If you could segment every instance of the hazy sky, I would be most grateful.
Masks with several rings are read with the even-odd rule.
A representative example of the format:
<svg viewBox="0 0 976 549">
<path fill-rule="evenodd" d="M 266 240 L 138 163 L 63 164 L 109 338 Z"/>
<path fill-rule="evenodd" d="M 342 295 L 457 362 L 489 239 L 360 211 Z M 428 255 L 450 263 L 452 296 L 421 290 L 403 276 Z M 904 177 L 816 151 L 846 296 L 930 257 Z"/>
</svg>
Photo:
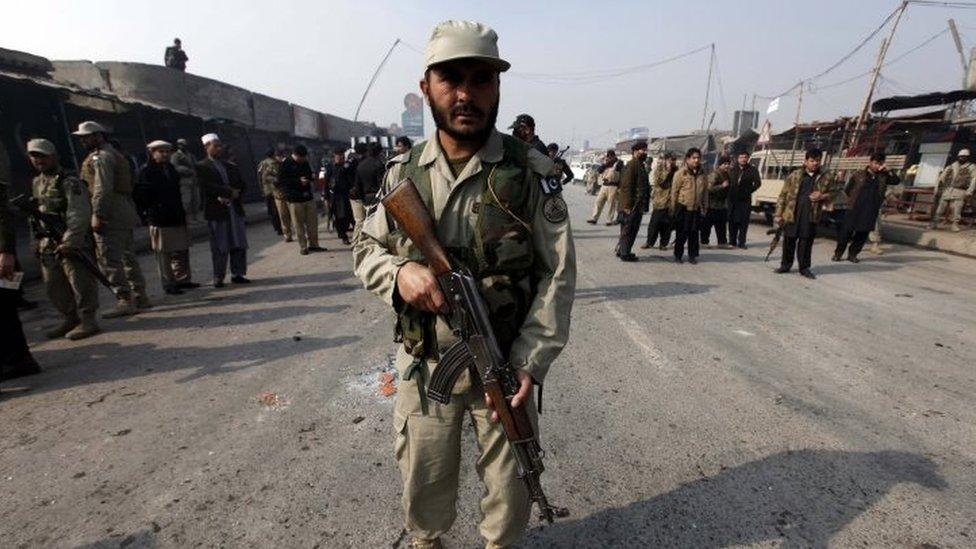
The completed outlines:
<svg viewBox="0 0 976 549">
<path fill-rule="evenodd" d="M 715 128 L 730 128 L 732 111 L 752 102 L 752 94 L 774 95 L 823 70 L 847 53 L 898 5 L 894 0 L 751 1 L 611 2 L 577 1 L 367 1 L 187 2 L 6 0 L 0 26 L 0 46 L 59 59 L 119 60 L 162 64 L 163 48 L 179 35 L 189 56 L 188 71 L 351 119 L 372 72 L 397 37 L 422 50 L 433 24 L 446 19 L 474 19 L 490 25 L 500 34 L 500 53 L 514 65 L 503 78 L 499 128 L 505 128 L 520 111 L 534 114 L 543 140 L 607 145 L 619 131 L 638 126 L 649 126 L 653 135 L 681 133 L 701 125 L 708 59 L 706 51 L 669 64 L 615 78 L 571 84 L 543 82 L 517 73 L 583 73 L 652 63 L 715 42 L 718 62 L 709 111 L 716 110 Z M 957 89 L 963 74 L 951 37 L 947 32 L 923 48 L 886 68 L 878 96 Z M 866 92 L 867 76 L 843 85 L 823 88 L 869 70 L 877 53 L 883 32 L 841 67 L 815 82 L 803 102 L 802 120 L 824 119 L 857 112 Z M 360 118 L 384 125 L 399 121 L 404 93 L 415 91 L 422 71 L 422 56 L 408 47 L 397 47 L 366 101 Z M 956 18 L 967 51 L 976 44 L 976 11 L 911 6 L 902 20 L 887 58 L 893 59 L 945 28 L 949 17 Z M 795 114 L 796 98 L 785 97 L 778 112 L 770 116 L 775 132 L 790 127 Z M 764 113 L 768 101 L 760 99 L 756 107 Z"/>
</svg>

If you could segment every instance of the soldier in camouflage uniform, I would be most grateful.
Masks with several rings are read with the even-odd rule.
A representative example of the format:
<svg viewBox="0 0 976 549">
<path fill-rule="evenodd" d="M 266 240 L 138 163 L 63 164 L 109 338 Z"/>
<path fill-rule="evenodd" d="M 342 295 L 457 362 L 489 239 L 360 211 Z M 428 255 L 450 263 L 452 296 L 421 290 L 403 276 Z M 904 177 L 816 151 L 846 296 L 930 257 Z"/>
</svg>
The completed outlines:
<svg viewBox="0 0 976 549">
<path fill-rule="evenodd" d="M 201 203 L 199 186 L 196 180 L 195 159 L 189 149 L 186 139 L 180 138 L 177 142 L 177 149 L 170 155 L 170 162 L 176 169 L 180 177 L 180 189 L 184 208 L 188 221 L 196 221 Z"/>
<path fill-rule="evenodd" d="M 503 135 L 494 128 L 499 98 L 499 74 L 510 66 L 498 57 L 496 32 L 478 23 L 449 21 L 436 26 L 425 51 L 426 72 L 421 84 L 438 128 L 434 138 L 391 160 L 383 190 L 404 178 L 412 178 L 435 221 L 436 235 L 452 256 L 456 267 L 467 267 L 480 284 L 493 328 L 505 355 L 517 369 L 520 388 L 511 405 L 525 406 L 534 422 L 531 384 L 542 384 L 549 367 L 567 341 L 576 277 L 575 254 L 566 205 L 555 183 L 543 181 L 552 169 L 552 161 L 515 137 Z M 355 272 L 364 285 L 398 313 L 397 332 L 402 339 L 396 362 L 401 381 L 394 412 L 395 452 L 403 479 L 403 504 L 412 548 L 441 548 L 439 539 L 454 523 L 459 476 L 461 427 L 465 415 L 471 417 L 481 452 L 477 467 L 486 489 L 480 505 L 484 516 L 479 529 L 489 548 L 508 547 L 520 537 L 528 522 L 531 503 L 503 431 L 495 422 L 477 382 L 465 371 L 457 381 L 450 404 L 427 402 L 424 383 L 437 368 L 439 353 L 457 340 L 437 312 L 445 311 L 445 298 L 418 250 L 388 216 L 381 203 L 376 205 L 357 234 L 354 249 Z"/>
<path fill-rule="evenodd" d="M 105 140 L 108 129 L 95 122 L 88 121 L 80 124 L 75 133 L 89 152 L 81 167 L 81 178 L 87 183 L 92 199 L 92 212 L 91 221 L 99 261 L 103 272 L 111 283 L 118 302 L 114 309 L 103 314 L 103 318 L 112 318 L 130 315 L 152 306 L 146 293 L 146 283 L 134 251 L 133 229 L 140 222 L 132 196 L 133 187 L 132 174 L 127 160 Z"/>
<path fill-rule="evenodd" d="M 266 157 L 258 164 L 257 169 L 258 180 L 265 198 L 267 211 L 273 227 L 275 231 L 278 235 L 284 235 L 275 200 L 275 185 L 277 181 L 281 160 L 279 159 L 275 150 L 269 149 L 266 154 Z"/>
<path fill-rule="evenodd" d="M 963 149 L 958 153 L 956 161 L 944 169 L 939 178 L 939 189 L 941 197 L 936 211 L 930 222 L 930 228 L 935 229 L 940 219 L 944 214 L 947 207 L 951 207 L 952 211 L 951 229 L 954 233 L 960 231 L 959 223 L 965 203 L 971 200 L 976 188 L 976 166 L 970 160 L 970 150 Z"/>
<path fill-rule="evenodd" d="M 98 283 L 94 276 L 75 259 L 60 254 L 67 250 L 75 250 L 79 253 L 88 253 L 92 248 L 92 240 L 90 222 L 92 211 L 88 189 L 77 177 L 65 174 L 59 164 L 55 146 L 50 141 L 43 139 L 32 139 L 26 147 L 31 163 L 38 172 L 32 183 L 32 195 L 41 212 L 57 214 L 65 224 L 66 230 L 60 243 L 44 235 L 35 235 L 36 244 L 47 294 L 52 304 L 64 317 L 61 324 L 47 331 L 45 335 L 50 339 L 65 337 L 76 340 L 92 336 L 100 331 L 96 318 L 98 303 Z"/>
</svg>

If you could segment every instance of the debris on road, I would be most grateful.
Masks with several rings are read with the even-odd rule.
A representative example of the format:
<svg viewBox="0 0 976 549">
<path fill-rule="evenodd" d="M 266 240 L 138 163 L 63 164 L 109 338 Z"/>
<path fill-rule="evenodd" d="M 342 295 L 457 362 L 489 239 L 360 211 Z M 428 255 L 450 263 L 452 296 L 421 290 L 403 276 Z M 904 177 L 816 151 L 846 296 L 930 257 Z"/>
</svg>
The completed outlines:
<svg viewBox="0 0 976 549">
<path fill-rule="evenodd" d="M 356 424 L 360 423 L 365 420 L 365 417 L 363 416 L 358 416 L 351 421 L 353 422 L 351 423 Z"/>
<path fill-rule="evenodd" d="M 394 374 L 390 372 L 384 372 L 379 375 L 380 384 L 379 393 L 383 396 L 390 397 L 396 393 L 396 385 L 394 384 L 395 378 Z"/>
<path fill-rule="evenodd" d="M 288 404 L 285 398 L 273 392 L 260 392 L 257 398 L 259 403 L 265 407 L 277 410 L 282 408 Z"/>
</svg>

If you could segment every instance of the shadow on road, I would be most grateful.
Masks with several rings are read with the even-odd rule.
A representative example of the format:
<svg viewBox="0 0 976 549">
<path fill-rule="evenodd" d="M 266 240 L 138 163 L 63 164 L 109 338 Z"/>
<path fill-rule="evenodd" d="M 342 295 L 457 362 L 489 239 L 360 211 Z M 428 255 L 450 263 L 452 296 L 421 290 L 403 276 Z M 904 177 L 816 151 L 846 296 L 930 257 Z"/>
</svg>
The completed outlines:
<svg viewBox="0 0 976 549">
<path fill-rule="evenodd" d="M 89 384 L 116 381 L 164 372 L 187 370 L 186 375 L 176 380 L 179 384 L 207 376 L 218 375 L 258 367 L 280 360 L 325 349 L 349 345 L 361 340 L 359 336 L 316 337 L 303 335 L 298 341 L 289 334 L 276 339 L 219 346 L 166 348 L 160 348 L 152 343 L 125 345 L 114 343 L 98 343 L 63 349 L 34 351 L 35 356 L 45 366 L 42 373 L 21 381 L 9 381 L 9 386 L 30 385 L 30 391 L 3 391 L 6 398 Z"/>
<path fill-rule="evenodd" d="M 715 285 L 687 283 L 683 282 L 658 282 L 660 283 L 611 286 L 594 288 L 576 288 L 576 298 L 585 300 L 589 299 L 593 302 L 622 301 L 641 299 L 705 293 L 718 286 Z"/>
<path fill-rule="evenodd" d="M 779 547 L 804 547 L 827 548 L 831 538 L 899 484 L 909 483 L 940 490 L 948 487 L 932 461 L 916 454 L 888 451 L 866 453 L 822 450 L 804 450 L 775 454 L 684 485 L 668 493 L 623 507 L 601 511 L 581 519 L 531 530 L 521 547 L 683 547 L 710 548 L 752 545 L 780 541 Z"/>
<path fill-rule="evenodd" d="M 106 321 L 103 327 L 108 331 L 115 332 L 161 330 L 169 330 L 185 328 L 204 328 L 218 326 L 238 326 L 268 322 L 295 317 L 326 313 L 337 313 L 349 308 L 347 304 L 328 306 L 290 306 L 247 310 L 222 313 L 213 311 L 201 312 L 201 314 L 156 316 L 149 312 L 127 318 L 124 322 L 110 324 Z M 243 296 L 239 301 L 243 303 L 251 302 Z M 283 298 L 275 301 L 284 301 L 288 299 Z M 232 302 L 238 300 L 227 300 Z"/>
<path fill-rule="evenodd" d="M 856 272 L 883 272 L 897 270 L 912 263 L 927 262 L 942 262 L 949 261 L 944 257 L 933 256 L 929 257 L 907 256 L 891 256 L 862 258 L 861 263 L 854 264 L 847 261 L 835 262 L 829 262 L 821 266 L 813 266 L 818 274 L 840 274 Z"/>
</svg>

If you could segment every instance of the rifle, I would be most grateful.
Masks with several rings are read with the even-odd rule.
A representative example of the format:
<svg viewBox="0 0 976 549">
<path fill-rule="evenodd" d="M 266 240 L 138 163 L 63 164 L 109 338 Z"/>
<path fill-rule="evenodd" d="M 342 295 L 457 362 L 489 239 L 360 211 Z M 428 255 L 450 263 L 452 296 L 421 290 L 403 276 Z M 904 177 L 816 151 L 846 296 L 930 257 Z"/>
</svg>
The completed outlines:
<svg viewBox="0 0 976 549">
<path fill-rule="evenodd" d="M 783 227 L 776 228 L 767 230 L 767 235 L 771 234 L 775 235 L 772 240 L 764 261 L 768 261 L 771 255 L 775 250 L 778 246 L 781 240 L 783 232 Z"/>
<path fill-rule="evenodd" d="M 519 476 L 525 483 L 531 498 L 540 508 L 540 518 L 552 524 L 554 517 L 568 516 L 568 510 L 549 505 L 540 482 L 540 475 L 544 470 L 543 453 L 526 410 L 527 403 L 517 408 L 511 407 L 511 399 L 520 388 L 515 369 L 503 355 L 490 324 L 488 310 L 472 275 L 453 270 L 447 253 L 435 235 L 432 219 L 413 182 L 408 178 L 395 185 L 381 200 L 385 209 L 422 253 L 447 299 L 450 309 L 445 319 L 458 340 L 442 356 L 428 387 L 428 398 L 444 404 L 449 403 L 451 390 L 460 373 L 467 369 L 478 374 L 485 392 L 490 398 L 502 425 L 519 470 Z"/>
<path fill-rule="evenodd" d="M 9 201 L 11 205 L 17 208 L 29 217 L 34 234 L 38 238 L 47 237 L 60 244 L 67 229 L 66 225 L 59 215 L 53 213 L 43 212 L 39 210 L 36 200 L 26 195 L 22 194 Z M 58 259 L 69 259 L 75 261 L 88 271 L 103 285 L 110 290 L 113 289 L 111 283 L 101 271 L 93 258 L 86 250 L 71 248 L 63 249 L 59 247 L 55 254 Z"/>
</svg>

